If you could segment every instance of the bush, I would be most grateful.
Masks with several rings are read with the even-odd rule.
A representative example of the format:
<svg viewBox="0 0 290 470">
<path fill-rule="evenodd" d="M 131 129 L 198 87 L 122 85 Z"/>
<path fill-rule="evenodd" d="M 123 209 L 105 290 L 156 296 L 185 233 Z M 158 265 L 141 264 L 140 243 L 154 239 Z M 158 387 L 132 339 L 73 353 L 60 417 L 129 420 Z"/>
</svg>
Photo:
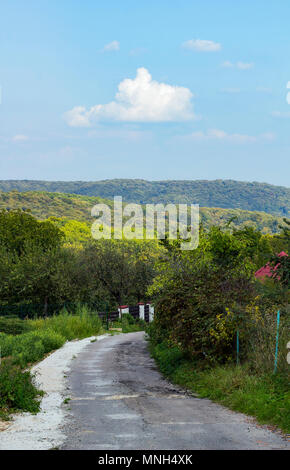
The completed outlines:
<svg viewBox="0 0 290 470">
<path fill-rule="evenodd" d="M 43 358 L 44 355 L 52 351 L 61 347 L 65 343 L 65 338 L 52 330 L 47 330 L 43 331 L 32 331 L 21 335 L 15 336 L 3 334 L 0 334 L 0 346 L 2 354 L 2 357 L 6 357 L 11 356 L 14 363 L 24 367 L 29 363 L 35 362 Z"/>
<path fill-rule="evenodd" d="M 26 332 L 32 329 L 30 326 L 27 322 L 22 320 L 18 318 L 0 317 L 0 332 L 3 333 L 14 335 L 18 335 Z"/>
<path fill-rule="evenodd" d="M 53 317 L 43 318 L 28 321 L 29 325 L 36 330 L 46 330 L 48 329 L 62 335 L 65 339 L 69 341 L 73 339 L 80 339 L 98 334 L 102 332 L 102 323 L 97 313 L 93 313 L 85 306 L 79 305 L 76 312 L 76 315 L 70 315 L 64 308 L 59 315 L 54 315 Z"/>
<path fill-rule="evenodd" d="M 30 372 L 22 372 L 20 368 L 11 363 L 12 362 L 7 360 L 2 362 L 0 369 L 0 409 L 3 409 L 7 411 L 15 411 L 16 409 L 29 412 L 35 413 L 39 411 L 39 398 L 40 393 L 32 383 Z"/>
<path fill-rule="evenodd" d="M 127 321 L 129 325 L 132 325 L 136 323 L 135 319 L 131 314 L 127 313 L 128 314 L 124 313 L 126 314 L 122 314 L 122 321 L 126 322 Z"/>
</svg>

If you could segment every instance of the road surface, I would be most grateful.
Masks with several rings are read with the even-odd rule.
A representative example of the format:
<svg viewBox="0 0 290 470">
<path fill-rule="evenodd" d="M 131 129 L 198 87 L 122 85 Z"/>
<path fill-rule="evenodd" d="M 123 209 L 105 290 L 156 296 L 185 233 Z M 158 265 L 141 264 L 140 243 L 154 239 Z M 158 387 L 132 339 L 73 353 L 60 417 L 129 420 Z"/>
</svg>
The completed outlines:
<svg viewBox="0 0 290 470">
<path fill-rule="evenodd" d="M 102 341 L 89 344 L 73 361 L 68 380 L 68 395 L 72 396 L 69 403 L 70 413 L 64 428 L 67 438 L 61 449 L 127 450 L 132 449 L 148 450 L 161 449 L 184 450 L 207 449 L 289 449 L 289 443 L 280 435 L 255 424 L 253 419 L 226 409 L 206 399 L 199 399 L 191 396 L 162 378 L 149 354 L 143 332 L 112 336 Z"/>
</svg>

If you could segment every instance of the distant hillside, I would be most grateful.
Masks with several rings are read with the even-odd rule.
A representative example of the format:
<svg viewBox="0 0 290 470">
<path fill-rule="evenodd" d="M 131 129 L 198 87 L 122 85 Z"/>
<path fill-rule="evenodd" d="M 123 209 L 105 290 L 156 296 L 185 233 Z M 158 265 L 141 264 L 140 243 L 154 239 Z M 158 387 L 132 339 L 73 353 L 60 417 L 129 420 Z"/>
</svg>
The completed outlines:
<svg viewBox="0 0 290 470">
<path fill-rule="evenodd" d="M 45 219 L 49 217 L 67 218 L 68 219 L 92 223 L 93 219 L 90 214 L 91 208 L 98 203 L 103 202 L 112 207 L 114 202 L 95 197 L 83 196 L 72 194 L 41 192 L 21 192 L 13 191 L 6 193 L 0 191 L 0 209 L 12 209 L 30 210 L 32 214 L 39 219 Z M 262 212 L 245 211 L 238 209 L 206 208 L 201 208 L 201 219 L 205 227 L 208 228 L 212 225 L 225 225 L 230 218 L 237 217 L 231 226 L 236 227 L 240 227 L 244 225 L 252 226 L 260 230 L 264 233 L 275 233 L 279 232 L 278 225 L 283 223 L 282 218 Z"/>
<path fill-rule="evenodd" d="M 149 203 L 197 203 L 202 207 L 236 208 L 253 211 L 261 211 L 277 215 L 288 216 L 290 206 L 290 188 L 275 186 L 269 184 L 253 182 L 253 183 L 228 180 L 221 180 L 209 181 L 205 180 L 187 181 L 149 181 L 133 179 L 115 179 L 106 181 L 86 182 L 79 181 L 69 182 L 32 181 L 28 180 L 19 181 L 15 180 L 0 181 L 0 190 L 5 191 L 17 190 L 21 192 L 28 191 L 45 191 L 63 193 L 70 193 L 89 196 L 95 196 L 112 200 L 114 196 L 121 195 L 126 202 Z"/>
</svg>

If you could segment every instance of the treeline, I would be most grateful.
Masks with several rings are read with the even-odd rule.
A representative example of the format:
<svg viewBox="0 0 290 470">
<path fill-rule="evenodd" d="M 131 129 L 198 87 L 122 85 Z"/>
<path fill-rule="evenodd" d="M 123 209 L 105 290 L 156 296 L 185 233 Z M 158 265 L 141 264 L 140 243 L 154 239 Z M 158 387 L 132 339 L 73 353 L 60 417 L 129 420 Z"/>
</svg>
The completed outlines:
<svg viewBox="0 0 290 470">
<path fill-rule="evenodd" d="M 197 281 L 205 290 L 201 298 L 196 299 L 200 310 L 203 298 L 209 313 L 208 295 L 211 288 L 214 300 L 220 295 L 223 302 L 235 298 L 234 287 L 238 295 L 245 295 L 249 300 L 253 281 L 253 272 L 262 266 L 273 256 L 283 250 L 288 252 L 289 244 L 284 235 L 268 236 L 248 226 L 242 229 L 231 228 L 229 224 L 222 229 L 215 226 L 207 232 L 201 224 L 199 248 L 187 254 L 176 248 L 174 243 L 168 245 L 164 242 L 136 240 L 94 240 L 91 236 L 90 229 L 85 223 L 55 218 L 44 221 L 39 221 L 26 211 L 1 211 L 0 216 L 0 306 L 5 312 L 4 306 L 27 304 L 39 305 L 39 314 L 46 314 L 50 305 L 61 305 L 67 303 L 84 303 L 102 310 L 106 305 L 113 309 L 119 304 L 143 301 L 156 294 L 156 290 L 148 290 L 152 283 L 155 288 L 160 280 L 174 282 L 168 286 L 168 293 L 172 298 L 171 305 L 175 305 L 179 297 L 184 295 L 184 289 L 187 284 L 190 292 L 195 292 L 194 286 Z M 165 271 L 155 277 L 156 270 L 165 266 Z M 249 285 L 244 282 L 244 274 L 248 276 Z M 163 254 L 168 252 L 172 256 L 167 259 Z M 183 283 L 183 274 L 188 272 Z"/>
<path fill-rule="evenodd" d="M 121 195 L 125 201 L 144 204 L 149 203 L 197 203 L 202 207 L 234 208 L 251 211 L 260 211 L 282 216 L 287 216 L 289 212 L 290 188 L 255 182 L 244 182 L 229 180 L 218 180 L 210 181 L 206 180 L 180 181 L 149 181 L 133 179 L 115 179 L 106 181 L 88 182 L 79 181 L 67 182 L 18 180 L 0 180 L 0 190 L 7 192 L 14 190 L 22 192 L 33 191 L 42 191 L 62 193 L 72 193 L 87 196 L 95 196 L 112 200 L 115 195 Z"/>
<path fill-rule="evenodd" d="M 151 283 L 154 276 L 154 264 L 161 250 L 156 242 L 101 240 L 97 241 L 91 240 L 80 247 L 66 246 L 64 232 L 51 221 L 40 222 L 26 212 L 20 211 L 1 211 L 0 216 L 0 306 L 1 312 L 9 311 L 8 307 L 12 305 L 18 305 L 20 310 L 22 304 L 31 304 L 32 313 L 36 304 L 38 315 L 46 315 L 51 305 L 55 305 L 58 310 L 62 304 L 83 303 L 100 310 L 107 308 L 115 309 L 121 303 L 135 303 L 146 298 L 148 287 Z"/>
<path fill-rule="evenodd" d="M 280 309 L 282 329 L 279 367 L 286 371 L 287 367 L 286 358 L 287 327 L 289 329 L 289 292 L 290 260 L 289 256 L 280 257 L 276 255 L 282 248 L 289 253 L 290 243 L 289 224 L 286 220 L 280 235 L 271 239 L 250 227 L 232 231 L 213 226 L 208 232 L 201 230 L 199 248 L 191 251 L 180 251 L 178 242 L 163 241 L 167 253 L 159 260 L 157 274 L 149 290 L 155 304 L 156 317 L 151 330 L 151 340 L 157 344 L 164 342 L 170 346 L 179 348 L 181 352 L 193 360 L 201 361 L 204 365 L 223 364 L 237 360 L 250 361 L 252 369 L 273 370 L 276 333 L 276 313 Z M 262 282 L 255 280 L 255 270 L 269 262 L 272 270 L 272 277 Z M 237 358 L 236 340 L 239 333 L 241 356 Z"/>
<path fill-rule="evenodd" d="M 95 197 L 81 196 L 73 194 L 52 193 L 44 192 L 21 192 L 13 191 L 11 192 L 0 192 L 0 209 L 13 210 L 18 209 L 28 211 L 34 216 L 40 220 L 44 220 L 51 217 L 61 219 L 60 223 L 64 226 L 66 225 L 65 220 L 73 220 L 84 223 L 82 226 L 85 233 L 93 221 L 90 213 L 93 206 L 98 203 L 104 203 L 113 208 L 113 201 L 102 199 Z M 262 212 L 254 212 L 237 209 L 228 209 L 201 207 L 200 212 L 202 223 L 207 230 L 213 225 L 219 225 L 224 226 L 232 218 L 231 227 L 240 228 L 243 226 L 251 226 L 265 234 L 279 233 L 279 226 L 282 222 L 282 217 L 275 216 Z M 81 224 L 73 224 L 78 226 L 81 231 Z"/>
</svg>

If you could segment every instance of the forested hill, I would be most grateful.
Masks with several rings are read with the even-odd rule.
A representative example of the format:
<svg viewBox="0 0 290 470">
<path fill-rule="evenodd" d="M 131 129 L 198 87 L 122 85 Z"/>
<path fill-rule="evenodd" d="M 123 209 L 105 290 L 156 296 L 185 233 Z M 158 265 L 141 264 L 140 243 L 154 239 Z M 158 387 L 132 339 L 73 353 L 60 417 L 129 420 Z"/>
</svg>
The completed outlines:
<svg viewBox="0 0 290 470">
<path fill-rule="evenodd" d="M 36 191 L 22 192 L 13 191 L 9 192 L 0 192 L 0 209 L 15 210 L 13 209 L 29 210 L 33 216 L 41 220 L 51 217 L 63 218 L 83 222 L 90 225 L 94 220 L 90 213 L 93 206 L 98 203 L 105 203 L 111 207 L 114 205 L 112 201 L 99 198 L 72 194 L 41 192 Z M 220 225 L 224 226 L 232 217 L 236 217 L 231 226 L 238 228 L 246 225 L 262 231 L 264 233 L 275 233 L 279 232 L 279 225 L 283 224 L 283 218 L 262 212 L 247 211 L 238 209 L 205 208 L 201 208 L 201 220 L 207 229 L 213 225 Z"/>
<path fill-rule="evenodd" d="M 149 181 L 133 179 L 114 179 L 92 182 L 73 181 L 69 182 L 22 180 L 0 180 L 0 191 L 6 191 L 16 190 L 21 192 L 28 191 L 45 191 L 63 193 L 70 193 L 89 196 L 97 196 L 103 198 L 111 199 L 120 194 L 126 202 L 147 203 L 197 203 L 202 207 L 236 208 L 253 211 L 261 211 L 282 216 L 287 216 L 289 212 L 290 200 L 290 188 L 255 182 L 244 182 L 229 180 L 163 181 Z"/>
</svg>

